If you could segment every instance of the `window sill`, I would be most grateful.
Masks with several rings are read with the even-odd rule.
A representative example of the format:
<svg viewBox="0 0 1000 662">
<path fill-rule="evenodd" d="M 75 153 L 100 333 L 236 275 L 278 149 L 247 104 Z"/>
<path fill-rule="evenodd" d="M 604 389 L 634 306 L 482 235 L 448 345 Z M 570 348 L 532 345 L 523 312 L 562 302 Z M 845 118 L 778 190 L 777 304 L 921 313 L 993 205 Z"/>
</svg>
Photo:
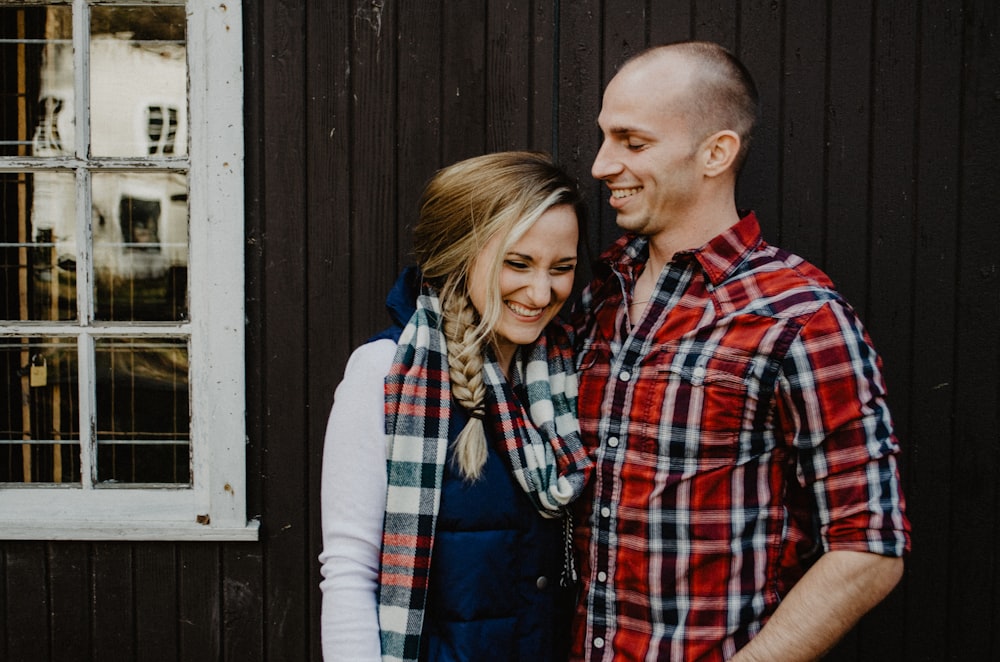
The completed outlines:
<svg viewBox="0 0 1000 662">
<path fill-rule="evenodd" d="M 20 520 L 10 520 L 0 519 L 0 539 L 8 540 L 115 541 L 258 541 L 259 520 L 251 520 L 244 526 L 215 526 L 184 522 L 70 522 L 48 521 L 42 524 Z"/>
</svg>

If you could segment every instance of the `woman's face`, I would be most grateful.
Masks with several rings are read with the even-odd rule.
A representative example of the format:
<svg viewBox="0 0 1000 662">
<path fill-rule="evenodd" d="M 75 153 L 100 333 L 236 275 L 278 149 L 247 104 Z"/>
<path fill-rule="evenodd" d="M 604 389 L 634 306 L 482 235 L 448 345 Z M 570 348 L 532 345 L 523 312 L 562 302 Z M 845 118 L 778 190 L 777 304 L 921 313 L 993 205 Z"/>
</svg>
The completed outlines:
<svg viewBox="0 0 1000 662">
<path fill-rule="evenodd" d="M 493 331 L 499 364 L 506 370 L 509 365 L 517 346 L 534 342 L 571 294 L 577 257 L 578 230 L 577 217 L 571 205 L 557 205 L 546 211 L 510 249 L 505 255 L 499 257 L 502 261 L 499 277 L 499 294 L 501 302 L 501 316 Z M 497 259 L 502 237 L 496 236 L 485 245 L 474 262 L 469 279 L 469 289 L 472 303 L 480 314 L 485 310 L 490 283 L 490 269 Z"/>
</svg>

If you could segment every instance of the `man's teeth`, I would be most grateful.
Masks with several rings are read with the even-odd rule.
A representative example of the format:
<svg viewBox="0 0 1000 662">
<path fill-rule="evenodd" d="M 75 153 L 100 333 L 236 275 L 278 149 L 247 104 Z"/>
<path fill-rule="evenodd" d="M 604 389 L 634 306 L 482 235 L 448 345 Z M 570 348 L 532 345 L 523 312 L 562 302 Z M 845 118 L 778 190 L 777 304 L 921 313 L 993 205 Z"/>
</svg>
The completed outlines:
<svg viewBox="0 0 1000 662">
<path fill-rule="evenodd" d="M 634 187 L 636 188 L 618 189 L 613 189 L 611 192 L 613 197 L 617 199 L 625 198 L 634 195 L 640 191 L 642 187 Z"/>
<path fill-rule="evenodd" d="M 513 312 L 521 316 L 530 317 L 539 315 L 545 309 L 530 308 L 524 307 L 516 303 L 508 301 L 506 304 Z"/>
</svg>

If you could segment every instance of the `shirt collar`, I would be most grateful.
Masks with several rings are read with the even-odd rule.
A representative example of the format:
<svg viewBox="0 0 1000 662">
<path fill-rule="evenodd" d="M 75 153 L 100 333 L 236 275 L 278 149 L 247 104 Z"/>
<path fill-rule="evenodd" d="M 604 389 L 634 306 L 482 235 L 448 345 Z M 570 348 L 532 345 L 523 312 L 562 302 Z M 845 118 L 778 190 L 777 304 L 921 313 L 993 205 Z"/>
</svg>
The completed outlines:
<svg viewBox="0 0 1000 662">
<path fill-rule="evenodd" d="M 709 282 L 717 286 L 726 280 L 745 260 L 750 253 L 762 244 L 763 240 L 759 223 L 753 211 L 741 212 L 740 220 L 725 231 L 710 240 L 701 247 L 678 252 L 672 257 L 675 262 L 693 259 L 700 264 Z M 648 237 L 626 234 L 609 247 L 601 257 L 601 261 L 620 270 L 631 270 L 648 259 Z"/>
</svg>

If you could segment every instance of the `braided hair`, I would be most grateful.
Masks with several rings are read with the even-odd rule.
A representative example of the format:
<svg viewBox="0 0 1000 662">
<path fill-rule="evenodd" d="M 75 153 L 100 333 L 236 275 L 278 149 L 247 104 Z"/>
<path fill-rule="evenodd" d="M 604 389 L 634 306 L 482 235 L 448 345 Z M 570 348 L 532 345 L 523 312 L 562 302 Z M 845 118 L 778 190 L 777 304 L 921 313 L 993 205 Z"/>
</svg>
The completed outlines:
<svg viewBox="0 0 1000 662">
<path fill-rule="evenodd" d="M 483 378 L 484 352 L 493 340 L 492 332 L 503 313 L 498 284 L 502 260 L 508 249 L 552 206 L 567 204 L 573 206 L 581 227 L 585 211 L 574 180 L 547 155 L 540 152 L 516 151 L 489 154 L 464 160 L 438 171 L 423 192 L 418 221 L 414 229 L 414 252 L 425 279 L 437 290 L 441 302 L 453 398 L 470 414 L 470 420 L 454 442 L 454 460 L 462 476 L 471 481 L 479 477 L 487 457 L 486 435 L 483 422 L 486 390 Z M 469 295 L 469 277 L 473 264 L 485 246 L 497 236 L 503 237 L 489 271 L 491 282 L 484 310 L 477 310 Z"/>
</svg>

